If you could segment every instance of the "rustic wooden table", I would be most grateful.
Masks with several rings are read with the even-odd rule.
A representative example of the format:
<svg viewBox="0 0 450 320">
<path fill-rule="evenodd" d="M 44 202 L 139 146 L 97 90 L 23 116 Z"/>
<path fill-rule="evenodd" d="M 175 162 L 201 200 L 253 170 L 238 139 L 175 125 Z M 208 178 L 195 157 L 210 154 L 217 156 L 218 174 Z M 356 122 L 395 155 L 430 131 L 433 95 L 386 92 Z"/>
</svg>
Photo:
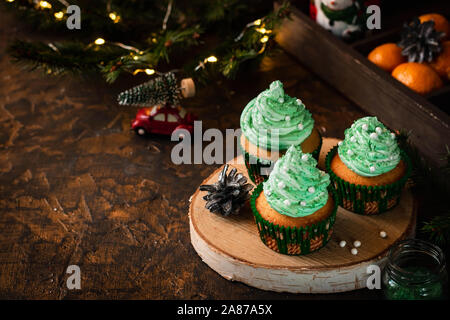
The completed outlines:
<svg viewBox="0 0 450 320">
<path fill-rule="evenodd" d="M 176 144 L 166 137 L 139 138 L 129 128 L 135 109 L 116 106 L 115 97 L 120 90 L 142 82 L 144 78 L 129 78 L 112 86 L 106 85 L 101 79 L 47 78 L 36 72 L 27 72 L 12 64 L 5 51 L 7 41 L 27 32 L 11 17 L 0 12 L 0 298 L 9 299 L 279 299 L 379 298 L 380 292 L 364 290 L 333 295 L 298 295 L 267 292 L 225 280 L 203 263 L 190 245 L 188 215 L 188 200 L 201 182 L 216 169 L 219 165 L 174 165 L 170 158 L 171 148 Z M 289 94 L 300 97 L 312 112 L 323 136 L 343 137 L 343 130 L 365 113 L 283 52 L 272 58 L 264 60 L 259 70 L 243 74 L 235 81 L 220 83 L 214 82 L 199 91 L 196 97 L 184 102 L 185 107 L 199 116 L 205 128 L 238 128 L 240 112 L 247 102 L 276 79 L 282 80 Z M 81 266 L 82 290 L 67 290 L 67 265 Z"/>
</svg>

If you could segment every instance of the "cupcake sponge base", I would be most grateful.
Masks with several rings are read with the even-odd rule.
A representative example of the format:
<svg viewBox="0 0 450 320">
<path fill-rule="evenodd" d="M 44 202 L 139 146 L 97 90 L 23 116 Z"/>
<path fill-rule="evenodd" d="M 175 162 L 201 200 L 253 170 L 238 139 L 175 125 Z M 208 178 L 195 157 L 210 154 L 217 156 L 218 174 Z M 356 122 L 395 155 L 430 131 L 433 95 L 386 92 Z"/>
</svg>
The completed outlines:
<svg viewBox="0 0 450 320">
<path fill-rule="evenodd" d="M 337 150 L 337 145 L 327 154 L 325 163 L 326 171 L 330 174 L 331 184 L 335 189 L 337 193 L 338 204 L 344 208 L 355 213 L 366 215 L 373 215 L 381 213 L 391 209 L 399 203 L 401 194 L 410 175 L 412 170 L 412 164 L 405 152 L 401 151 L 402 159 L 398 166 L 386 174 L 381 175 L 375 178 L 360 177 L 353 173 L 349 173 L 350 169 L 347 168 L 338 157 Z"/>
<path fill-rule="evenodd" d="M 327 244 L 331 237 L 336 216 L 337 208 L 336 195 L 333 189 L 330 188 L 330 196 L 326 205 L 315 213 L 309 216 L 300 218 L 294 218 L 282 215 L 271 208 L 262 191 L 264 186 L 260 183 L 253 193 L 250 202 L 261 241 L 268 247 L 276 252 L 288 255 L 304 255 L 318 250 Z"/>
</svg>

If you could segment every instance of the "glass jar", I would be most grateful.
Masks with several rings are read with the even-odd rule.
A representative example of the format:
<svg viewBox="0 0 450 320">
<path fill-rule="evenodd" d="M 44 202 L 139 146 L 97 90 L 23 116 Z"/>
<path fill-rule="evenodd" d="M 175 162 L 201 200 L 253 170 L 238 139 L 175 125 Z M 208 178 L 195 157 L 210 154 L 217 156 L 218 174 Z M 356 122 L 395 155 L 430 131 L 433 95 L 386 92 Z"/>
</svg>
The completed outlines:
<svg viewBox="0 0 450 320">
<path fill-rule="evenodd" d="M 445 258 L 444 254 L 440 248 L 426 241 L 415 239 L 408 239 L 400 242 L 391 248 L 386 266 L 383 271 L 383 290 L 386 298 L 392 300 L 410 300 L 433 299 L 442 299 L 446 297 L 447 283 L 447 275 Z"/>
</svg>

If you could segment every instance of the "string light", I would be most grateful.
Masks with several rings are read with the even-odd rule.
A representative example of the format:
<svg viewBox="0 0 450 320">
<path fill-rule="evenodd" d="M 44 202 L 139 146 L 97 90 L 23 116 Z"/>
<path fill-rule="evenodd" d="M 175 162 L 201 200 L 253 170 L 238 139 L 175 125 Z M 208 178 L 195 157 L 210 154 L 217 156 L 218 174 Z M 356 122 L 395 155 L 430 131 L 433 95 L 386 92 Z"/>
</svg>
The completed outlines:
<svg viewBox="0 0 450 320">
<path fill-rule="evenodd" d="M 206 63 L 207 62 L 214 63 L 218 61 L 217 57 L 213 56 L 209 56 L 211 57 L 206 58 L 204 62 Z"/>
<path fill-rule="evenodd" d="M 263 27 L 259 28 L 256 28 L 255 30 L 260 33 L 265 34 L 269 34 L 273 31 L 272 30 L 268 30 Z"/>
<path fill-rule="evenodd" d="M 263 36 L 260 40 L 261 43 L 266 43 L 269 39 L 269 37 L 267 36 Z"/>
<path fill-rule="evenodd" d="M 254 21 L 247 24 L 240 34 L 234 39 L 235 42 L 240 41 L 244 35 L 247 29 L 254 26 L 260 26 L 262 23 L 262 19 L 258 19 Z M 261 33 L 265 33 L 266 31 L 266 29 L 262 28 L 261 27 L 260 30 L 264 30 L 265 31 Z"/>
<path fill-rule="evenodd" d="M 97 45 L 101 45 L 105 44 L 105 40 L 102 38 L 98 38 L 93 42 Z"/>
<path fill-rule="evenodd" d="M 133 73 L 133 75 L 135 75 L 141 72 L 145 72 L 148 75 L 152 75 L 156 73 L 157 72 L 153 69 L 146 68 L 148 69 L 136 69 Z"/>
<path fill-rule="evenodd" d="M 118 23 L 120 21 L 121 17 L 116 14 L 115 12 L 111 12 L 110 14 L 109 12 L 109 17 L 114 23 Z"/>
<path fill-rule="evenodd" d="M 61 11 L 57 12 L 55 12 L 54 15 L 57 20 L 62 20 L 64 16 L 64 13 Z"/>
<path fill-rule="evenodd" d="M 49 2 L 45 1 L 40 1 L 39 4 L 40 7 L 44 9 L 51 9 L 52 7 L 52 6 Z"/>
<path fill-rule="evenodd" d="M 218 58 L 212 55 L 204 59 L 204 61 L 200 61 L 196 68 L 194 70 L 196 71 L 201 68 L 204 68 L 206 63 L 214 63 L 218 61 Z"/>
</svg>

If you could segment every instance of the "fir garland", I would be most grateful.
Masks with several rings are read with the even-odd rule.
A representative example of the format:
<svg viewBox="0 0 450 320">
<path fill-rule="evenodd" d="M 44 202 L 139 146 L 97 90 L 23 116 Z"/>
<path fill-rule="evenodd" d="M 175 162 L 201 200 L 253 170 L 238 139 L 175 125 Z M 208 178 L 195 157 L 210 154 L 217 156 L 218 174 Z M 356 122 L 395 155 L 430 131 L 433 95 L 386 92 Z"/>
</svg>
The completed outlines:
<svg viewBox="0 0 450 320">
<path fill-rule="evenodd" d="M 180 69 L 180 63 L 187 75 L 200 78 L 210 76 L 211 72 L 219 73 L 228 78 L 233 78 L 244 63 L 250 60 L 257 60 L 269 54 L 274 44 L 272 40 L 276 33 L 275 27 L 288 15 L 289 4 L 285 2 L 279 9 L 267 14 L 273 5 L 260 0 L 241 1 L 237 0 L 192 0 L 188 2 L 171 0 L 161 1 L 135 1 L 99 0 L 94 2 L 85 0 L 74 0 L 69 3 L 81 7 L 82 23 L 81 30 L 67 30 L 66 25 L 67 14 L 61 1 L 49 0 L 46 8 L 39 7 L 39 2 L 28 0 L 16 0 L 12 2 L 0 2 L 4 6 L 36 29 L 49 31 L 62 37 L 76 40 L 51 43 L 18 40 L 9 45 L 8 51 L 14 60 L 31 69 L 42 69 L 47 75 L 80 74 L 96 72 L 102 73 L 107 82 L 112 83 L 124 73 L 134 74 L 139 70 L 154 70 L 162 72 L 170 68 L 169 64 L 176 60 Z M 210 55 L 217 57 L 217 64 L 196 68 Z M 98 37 L 106 41 L 101 45 L 93 44 Z M 236 36 L 244 29 L 243 36 L 236 40 Z M 250 21 L 247 27 L 241 21 Z"/>
</svg>

